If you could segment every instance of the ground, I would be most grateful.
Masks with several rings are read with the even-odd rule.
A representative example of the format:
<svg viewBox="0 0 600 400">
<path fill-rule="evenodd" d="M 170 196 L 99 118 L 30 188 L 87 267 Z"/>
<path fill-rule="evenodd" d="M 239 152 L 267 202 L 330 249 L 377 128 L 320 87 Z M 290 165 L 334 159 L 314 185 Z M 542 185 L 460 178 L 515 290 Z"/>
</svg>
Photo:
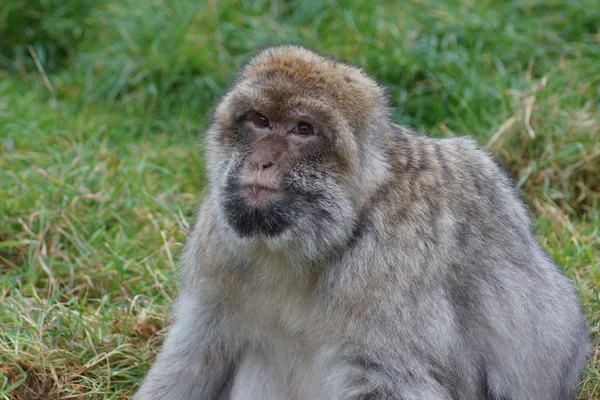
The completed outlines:
<svg viewBox="0 0 600 400">
<path fill-rule="evenodd" d="M 202 134 L 212 105 L 226 89 L 237 68 L 254 52 L 270 44 L 299 43 L 360 66 L 390 89 L 394 120 L 435 136 L 470 135 L 500 159 L 522 189 L 535 221 L 535 235 L 575 285 L 596 348 L 579 386 L 578 399 L 600 399 L 600 296 L 600 11 L 596 0 L 416 1 L 327 0 L 322 2 L 270 1 L 65 0 L 60 8 L 45 0 L 14 0 L 0 4 L 0 399 L 125 399 L 132 395 L 151 364 L 164 335 L 170 303 L 177 288 L 177 257 L 203 190 Z"/>
</svg>

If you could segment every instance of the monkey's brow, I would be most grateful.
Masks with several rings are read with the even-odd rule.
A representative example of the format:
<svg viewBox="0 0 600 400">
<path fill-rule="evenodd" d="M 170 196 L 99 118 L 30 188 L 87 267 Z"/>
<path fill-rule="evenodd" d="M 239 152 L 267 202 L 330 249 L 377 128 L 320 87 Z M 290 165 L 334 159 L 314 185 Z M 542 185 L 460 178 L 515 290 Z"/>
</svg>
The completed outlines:
<svg viewBox="0 0 600 400">
<path fill-rule="evenodd" d="M 300 99 L 296 98 L 289 101 L 283 105 L 276 102 L 266 102 L 264 101 L 248 102 L 239 108 L 235 118 L 239 121 L 243 121 L 254 113 L 259 113 L 270 119 L 275 121 L 282 118 L 276 118 L 281 117 L 300 120 L 305 119 L 315 122 L 324 118 L 329 119 L 332 117 L 329 112 L 329 108 L 324 104 L 308 99 Z"/>
</svg>

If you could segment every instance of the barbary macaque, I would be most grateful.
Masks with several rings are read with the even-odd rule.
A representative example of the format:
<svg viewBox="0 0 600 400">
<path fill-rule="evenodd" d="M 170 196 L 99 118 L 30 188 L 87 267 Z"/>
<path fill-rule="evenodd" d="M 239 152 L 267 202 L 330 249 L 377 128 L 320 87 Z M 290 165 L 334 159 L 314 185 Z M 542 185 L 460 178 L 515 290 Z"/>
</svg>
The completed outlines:
<svg viewBox="0 0 600 400">
<path fill-rule="evenodd" d="M 171 326 L 161 351 L 134 399 L 141 400 L 284 399 L 385 399 L 421 400 L 464 399 L 527 400 L 571 398 L 589 351 L 587 328 L 571 285 L 532 234 L 528 214 L 515 185 L 490 157 L 469 138 L 433 139 L 392 123 L 386 91 L 360 69 L 294 45 L 265 49 L 249 61 L 216 109 L 205 139 L 208 189 L 181 257 L 182 282 Z"/>
</svg>

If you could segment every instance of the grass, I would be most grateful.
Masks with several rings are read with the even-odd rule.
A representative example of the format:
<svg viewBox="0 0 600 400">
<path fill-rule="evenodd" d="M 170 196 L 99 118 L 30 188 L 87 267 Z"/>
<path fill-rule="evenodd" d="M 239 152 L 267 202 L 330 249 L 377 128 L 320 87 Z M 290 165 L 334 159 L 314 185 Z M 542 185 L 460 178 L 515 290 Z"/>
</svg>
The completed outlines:
<svg viewBox="0 0 600 400">
<path fill-rule="evenodd" d="M 149 367 L 163 337 L 171 299 L 177 288 L 176 258 L 203 189 L 202 133 L 210 108 L 226 88 L 238 67 L 255 51 L 270 44 L 296 42 L 359 65 L 389 88 L 396 120 L 436 136 L 471 135 L 500 158 L 522 188 L 534 216 L 537 237 L 575 284 L 597 348 L 582 378 L 578 399 L 600 399 L 600 119 L 600 11 L 595 0 L 432 1 L 380 2 L 340 0 L 317 2 L 283 1 L 255 1 L 69 0 L 57 9 L 46 0 L 20 1 L 0 4 L 0 290 L 0 399 L 124 399 L 130 397 Z"/>
</svg>

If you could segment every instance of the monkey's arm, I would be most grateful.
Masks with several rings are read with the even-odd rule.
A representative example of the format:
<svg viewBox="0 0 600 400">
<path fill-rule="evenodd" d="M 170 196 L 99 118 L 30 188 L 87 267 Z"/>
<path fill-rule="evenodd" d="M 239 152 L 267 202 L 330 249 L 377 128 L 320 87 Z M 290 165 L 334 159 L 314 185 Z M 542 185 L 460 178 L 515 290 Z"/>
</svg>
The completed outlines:
<svg viewBox="0 0 600 400">
<path fill-rule="evenodd" d="M 134 400 L 175 400 L 218 399 L 231 377 L 237 353 L 236 346 L 227 340 L 228 334 L 223 328 L 222 315 L 212 306 L 203 305 L 199 298 L 188 295 L 179 299 L 176 308 L 176 319 L 168 334 L 162 349 L 150 371 L 135 396 Z"/>
</svg>

